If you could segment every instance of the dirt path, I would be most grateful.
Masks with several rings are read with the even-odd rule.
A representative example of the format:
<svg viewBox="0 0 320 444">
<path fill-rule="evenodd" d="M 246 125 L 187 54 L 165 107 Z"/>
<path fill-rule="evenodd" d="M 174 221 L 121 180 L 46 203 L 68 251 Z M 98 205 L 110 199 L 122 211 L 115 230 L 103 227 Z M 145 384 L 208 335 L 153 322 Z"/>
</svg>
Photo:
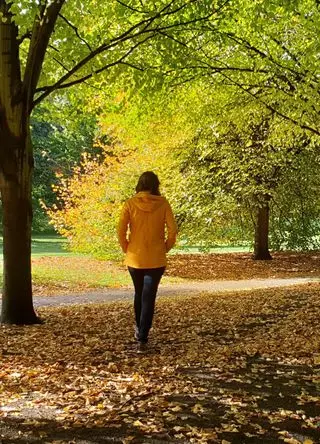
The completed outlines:
<svg viewBox="0 0 320 444">
<path fill-rule="evenodd" d="M 238 280 L 208 281 L 194 281 L 176 284 L 166 285 L 160 285 L 159 290 L 159 296 L 167 296 L 179 294 L 192 294 L 196 292 L 215 292 L 232 291 L 280 287 L 303 284 L 320 281 L 318 278 L 313 278 L 308 277 L 304 278 L 288 278 L 266 279 L 255 279 L 236 281 Z M 83 293 L 44 297 L 37 296 L 33 299 L 35 307 L 50 306 L 73 305 L 77 304 L 107 302 L 131 299 L 133 292 L 132 288 L 122 288 L 120 289 L 108 289 Z"/>
</svg>

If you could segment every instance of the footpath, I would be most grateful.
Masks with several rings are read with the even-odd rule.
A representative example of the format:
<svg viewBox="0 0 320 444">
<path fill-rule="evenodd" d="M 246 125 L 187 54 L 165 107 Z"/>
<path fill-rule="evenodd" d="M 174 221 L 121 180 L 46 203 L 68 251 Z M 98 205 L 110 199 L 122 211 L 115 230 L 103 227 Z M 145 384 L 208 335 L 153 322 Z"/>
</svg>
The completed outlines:
<svg viewBox="0 0 320 444">
<path fill-rule="evenodd" d="M 244 280 L 202 281 L 192 281 L 173 284 L 160 284 L 159 289 L 158 296 L 161 297 L 165 296 L 184 295 L 192 294 L 200 292 L 218 292 L 241 291 L 255 289 L 281 287 L 304 284 L 319 281 L 319 278 L 305 277 L 307 278 L 279 278 L 257 279 Z M 119 301 L 132 299 L 133 293 L 133 288 L 129 288 L 109 289 L 111 288 L 83 293 L 73 293 L 64 295 L 42 296 L 34 296 L 34 303 L 35 307 L 70 305 Z"/>
</svg>

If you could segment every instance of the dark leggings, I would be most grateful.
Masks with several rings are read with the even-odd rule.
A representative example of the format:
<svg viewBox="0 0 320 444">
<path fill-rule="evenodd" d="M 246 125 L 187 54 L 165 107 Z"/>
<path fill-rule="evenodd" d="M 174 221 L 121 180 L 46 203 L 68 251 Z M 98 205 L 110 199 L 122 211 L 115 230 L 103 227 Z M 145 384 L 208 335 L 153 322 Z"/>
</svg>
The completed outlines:
<svg viewBox="0 0 320 444">
<path fill-rule="evenodd" d="M 147 269 L 139 269 L 131 267 L 128 267 L 134 286 L 135 291 L 134 304 L 136 324 L 138 331 L 138 340 L 142 342 L 148 342 L 148 334 L 151 327 L 154 313 L 155 302 L 158 286 L 166 267 Z"/>
</svg>

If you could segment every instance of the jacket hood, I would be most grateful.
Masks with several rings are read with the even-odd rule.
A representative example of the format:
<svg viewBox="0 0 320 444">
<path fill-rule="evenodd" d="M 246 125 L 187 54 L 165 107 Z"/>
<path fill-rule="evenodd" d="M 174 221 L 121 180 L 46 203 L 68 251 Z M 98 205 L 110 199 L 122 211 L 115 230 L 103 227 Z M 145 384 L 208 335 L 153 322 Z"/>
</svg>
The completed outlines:
<svg viewBox="0 0 320 444">
<path fill-rule="evenodd" d="M 143 191 L 136 194 L 131 200 L 132 204 L 138 208 L 138 209 L 143 211 L 146 212 L 152 212 L 156 210 L 164 204 L 166 200 L 163 196 L 153 195 L 148 192 Z"/>
</svg>

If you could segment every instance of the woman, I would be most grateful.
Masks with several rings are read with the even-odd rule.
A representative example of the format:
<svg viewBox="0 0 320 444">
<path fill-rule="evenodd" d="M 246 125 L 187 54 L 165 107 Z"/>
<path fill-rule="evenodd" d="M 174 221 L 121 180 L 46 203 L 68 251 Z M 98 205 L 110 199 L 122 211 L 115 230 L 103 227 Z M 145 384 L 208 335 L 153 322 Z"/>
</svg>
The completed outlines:
<svg viewBox="0 0 320 444">
<path fill-rule="evenodd" d="M 159 192 L 159 179 L 155 173 L 147 171 L 140 176 L 136 189 L 136 195 L 125 202 L 121 215 L 118 227 L 118 237 L 122 250 L 126 254 L 125 261 L 132 279 L 135 291 L 134 304 L 136 325 L 135 336 L 138 341 L 139 350 L 144 350 L 148 341 L 148 335 L 152 324 L 157 290 L 166 265 L 166 254 L 175 244 L 177 232 L 177 227 L 172 210 L 168 202 Z"/>
</svg>

